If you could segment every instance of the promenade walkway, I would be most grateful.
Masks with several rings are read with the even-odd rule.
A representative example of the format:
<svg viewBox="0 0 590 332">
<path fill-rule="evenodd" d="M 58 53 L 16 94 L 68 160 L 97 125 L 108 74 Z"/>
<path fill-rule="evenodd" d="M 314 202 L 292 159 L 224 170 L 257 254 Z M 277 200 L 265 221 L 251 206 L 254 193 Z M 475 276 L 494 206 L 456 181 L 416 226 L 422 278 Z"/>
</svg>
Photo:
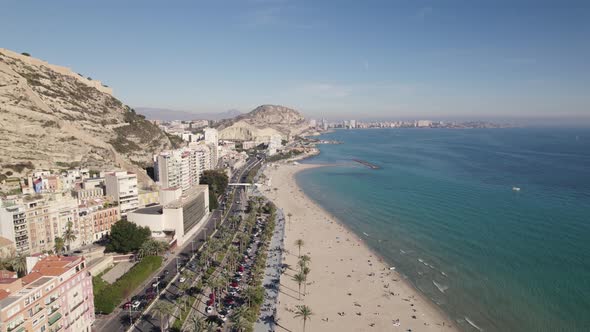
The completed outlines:
<svg viewBox="0 0 590 332">
<path fill-rule="evenodd" d="M 267 263 L 263 282 L 263 286 L 265 289 L 265 294 L 264 301 L 262 305 L 259 318 L 255 324 L 254 328 L 254 332 L 264 332 L 275 331 L 277 313 L 278 297 L 279 292 L 282 263 L 282 259 L 284 244 L 285 218 L 282 210 L 277 210 L 276 222 L 275 227 L 268 251 Z"/>
</svg>

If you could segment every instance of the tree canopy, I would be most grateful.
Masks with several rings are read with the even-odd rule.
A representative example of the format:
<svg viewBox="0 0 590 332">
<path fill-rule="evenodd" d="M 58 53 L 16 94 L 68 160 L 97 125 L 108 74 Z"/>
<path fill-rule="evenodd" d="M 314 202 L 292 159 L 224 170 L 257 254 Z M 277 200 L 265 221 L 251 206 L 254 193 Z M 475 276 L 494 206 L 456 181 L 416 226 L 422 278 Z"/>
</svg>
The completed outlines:
<svg viewBox="0 0 590 332">
<path fill-rule="evenodd" d="M 126 220 L 118 220 L 111 228 L 111 233 L 109 237 L 109 242 L 106 247 L 107 251 L 112 251 L 120 253 L 127 253 L 137 251 L 142 245 L 145 242 L 151 237 L 151 230 L 147 227 L 141 227 L 133 223 Z"/>
<path fill-rule="evenodd" d="M 229 181 L 227 174 L 222 170 L 208 170 L 204 171 L 200 181 L 201 184 L 207 184 L 209 188 L 209 205 L 211 210 L 218 208 L 218 202 L 217 197 L 224 193 L 228 185 Z"/>
</svg>

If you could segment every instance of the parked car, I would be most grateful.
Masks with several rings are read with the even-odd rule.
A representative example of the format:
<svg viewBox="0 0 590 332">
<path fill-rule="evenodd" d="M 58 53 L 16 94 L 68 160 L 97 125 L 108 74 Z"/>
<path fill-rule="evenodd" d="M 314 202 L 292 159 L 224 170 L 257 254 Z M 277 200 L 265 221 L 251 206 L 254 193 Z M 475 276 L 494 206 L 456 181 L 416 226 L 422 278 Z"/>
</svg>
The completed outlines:
<svg viewBox="0 0 590 332">
<path fill-rule="evenodd" d="M 136 310 L 140 307 L 141 303 L 140 301 L 136 301 L 132 303 L 132 309 Z"/>
<path fill-rule="evenodd" d="M 182 283 L 186 281 L 186 278 L 184 277 L 180 277 L 179 280 L 180 283 Z"/>
<path fill-rule="evenodd" d="M 209 314 L 213 312 L 213 308 L 211 306 L 207 306 L 206 310 L 205 310 L 207 314 Z"/>
</svg>

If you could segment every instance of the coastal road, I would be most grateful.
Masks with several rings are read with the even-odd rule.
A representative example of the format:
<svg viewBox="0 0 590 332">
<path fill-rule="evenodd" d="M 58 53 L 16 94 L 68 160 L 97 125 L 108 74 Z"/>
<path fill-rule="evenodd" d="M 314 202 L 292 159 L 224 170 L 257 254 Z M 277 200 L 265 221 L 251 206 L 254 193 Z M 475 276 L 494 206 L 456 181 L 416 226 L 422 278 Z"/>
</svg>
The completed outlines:
<svg viewBox="0 0 590 332">
<path fill-rule="evenodd" d="M 167 285 L 177 273 L 177 262 L 183 266 L 187 263 L 192 255 L 193 247 L 196 251 L 204 242 L 205 235 L 210 235 L 215 229 L 215 225 L 221 225 L 220 220 L 223 216 L 221 209 L 216 209 L 211 214 L 207 221 L 183 247 L 177 249 L 177 253 L 169 255 L 168 259 L 164 262 L 164 266 L 157 272 L 151 280 L 147 280 L 138 290 L 129 296 L 145 294 L 148 288 L 151 288 L 156 279 L 165 281 Z M 93 326 L 93 331 L 124 331 L 128 329 L 130 325 L 129 311 L 118 308 L 108 317 L 102 318 L 98 318 Z M 228 188 L 229 198 L 233 190 L 235 194 L 229 206 L 230 212 L 226 216 L 226 218 L 239 208 L 237 202 L 241 200 L 241 205 L 245 204 L 245 199 L 241 196 L 245 194 L 243 189 L 238 187 Z M 147 319 L 142 319 L 133 330 L 146 332 L 154 330 L 159 330 L 159 321 L 154 317 L 148 315 Z M 250 158 L 242 169 L 231 178 L 243 179 L 247 171 L 256 166 L 261 161 L 256 158 Z M 175 282 L 163 294 L 162 298 L 173 302 L 180 292 Z M 132 313 L 132 316 L 139 315 L 139 313 Z M 163 271 L 169 271 L 168 276 Z"/>
<path fill-rule="evenodd" d="M 211 216 L 204 227 L 200 229 L 197 233 L 191 240 L 195 241 L 194 245 L 190 245 L 190 243 L 180 250 L 176 256 L 186 261 L 192 256 L 192 247 L 197 248 L 201 246 L 204 242 L 205 234 L 209 235 L 214 233 L 216 222 L 218 226 L 224 223 L 228 217 L 235 214 L 244 209 L 246 202 L 246 195 L 244 189 L 239 187 L 228 188 L 228 197 L 233 197 L 228 207 L 230 212 L 226 214 L 224 219 L 220 220 L 223 216 L 222 211 L 216 210 Z M 147 313 L 142 320 L 136 325 L 133 331 L 144 332 L 159 330 L 160 324 L 159 318 Z M 182 291 L 178 288 L 179 283 L 176 281 L 165 290 L 159 298 L 163 300 L 175 304 L 174 300 L 182 295 Z M 249 170 L 260 162 L 258 159 L 254 158 L 248 160 L 245 166 L 231 178 L 237 177 L 239 179 L 244 178 Z M 169 262 L 165 269 L 172 271 L 176 271 L 176 264 L 175 259 Z M 195 261 L 195 269 L 191 269 L 188 265 L 186 268 L 193 271 L 198 268 Z M 230 195 L 233 190 L 234 196 Z"/>
</svg>

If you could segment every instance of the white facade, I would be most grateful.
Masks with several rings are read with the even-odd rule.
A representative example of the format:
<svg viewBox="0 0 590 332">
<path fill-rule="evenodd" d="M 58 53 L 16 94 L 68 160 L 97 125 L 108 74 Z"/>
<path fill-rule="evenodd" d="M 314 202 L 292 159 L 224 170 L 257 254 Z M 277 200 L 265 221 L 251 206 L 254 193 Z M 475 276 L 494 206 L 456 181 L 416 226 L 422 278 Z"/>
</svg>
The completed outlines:
<svg viewBox="0 0 590 332">
<path fill-rule="evenodd" d="M 28 225 L 25 218 L 25 211 L 23 206 L 14 205 L 7 207 L 0 207 L 0 236 L 7 238 L 15 244 L 17 253 L 29 253 L 29 236 Z"/>
<path fill-rule="evenodd" d="M 277 153 L 280 148 L 281 150 L 282 144 L 282 137 L 279 135 L 272 135 L 270 138 L 268 146 L 268 153 L 269 155 L 273 155 Z"/>
<path fill-rule="evenodd" d="M 430 127 L 432 125 L 432 121 L 428 120 L 419 120 L 417 123 L 417 127 Z"/>
<path fill-rule="evenodd" d="M 129 212 L 137 209 L 139 205 L 138 192 L 137 178 L 136 174 L 129 172 L 122 171 L 120 172 L 115 172 L 107 173 L 105 177 L 106 190 L 106 194 L 112 197 L 119 204 L 122 216 L 125 216 Z"/>
<path fill-rule="evenodd" d="M 211 128 L 206 128 L 202 131 L 204 132 L 205 142 L 208 144 L 214 144 L 216 147 L 218 144 L 218 133 L 217 129 Z"/>
<path fill-rule="evenodd" d="M 140 226 L 147 226 L 152 232 L 152 237 L 163 237 L 165 233 L 173 234 L 179 246 L 183 245 L 187 239 L 194 235 L 206 221 L 209 215 L 209 193 L 207 185 L 198 185 L 192 187 L 189 191 L 178 197 L 179 192 L 171 190 L 160 194 L 168 197 L 161 196 L 161 201 L 166 201 L 176 196 L 177 198 L 172 201 L 162 205 L 148 207 L 131 212 L 128 216 L 128 220 L 135 223 Z"/>
<path fill-rule="evenodd" d="M 181 188 L 184 193 L 199 182 L 200 178 L 205 170 L 211 169 L 211 161 L 212 163 L 211 151 L 214 147 L 203 144 L 191 143 L 188 148 L 184 148 L 163 152 L 158 155 L 154 156 L 154 169 L 156 181 L 163 188 Z"/>
</svg>

